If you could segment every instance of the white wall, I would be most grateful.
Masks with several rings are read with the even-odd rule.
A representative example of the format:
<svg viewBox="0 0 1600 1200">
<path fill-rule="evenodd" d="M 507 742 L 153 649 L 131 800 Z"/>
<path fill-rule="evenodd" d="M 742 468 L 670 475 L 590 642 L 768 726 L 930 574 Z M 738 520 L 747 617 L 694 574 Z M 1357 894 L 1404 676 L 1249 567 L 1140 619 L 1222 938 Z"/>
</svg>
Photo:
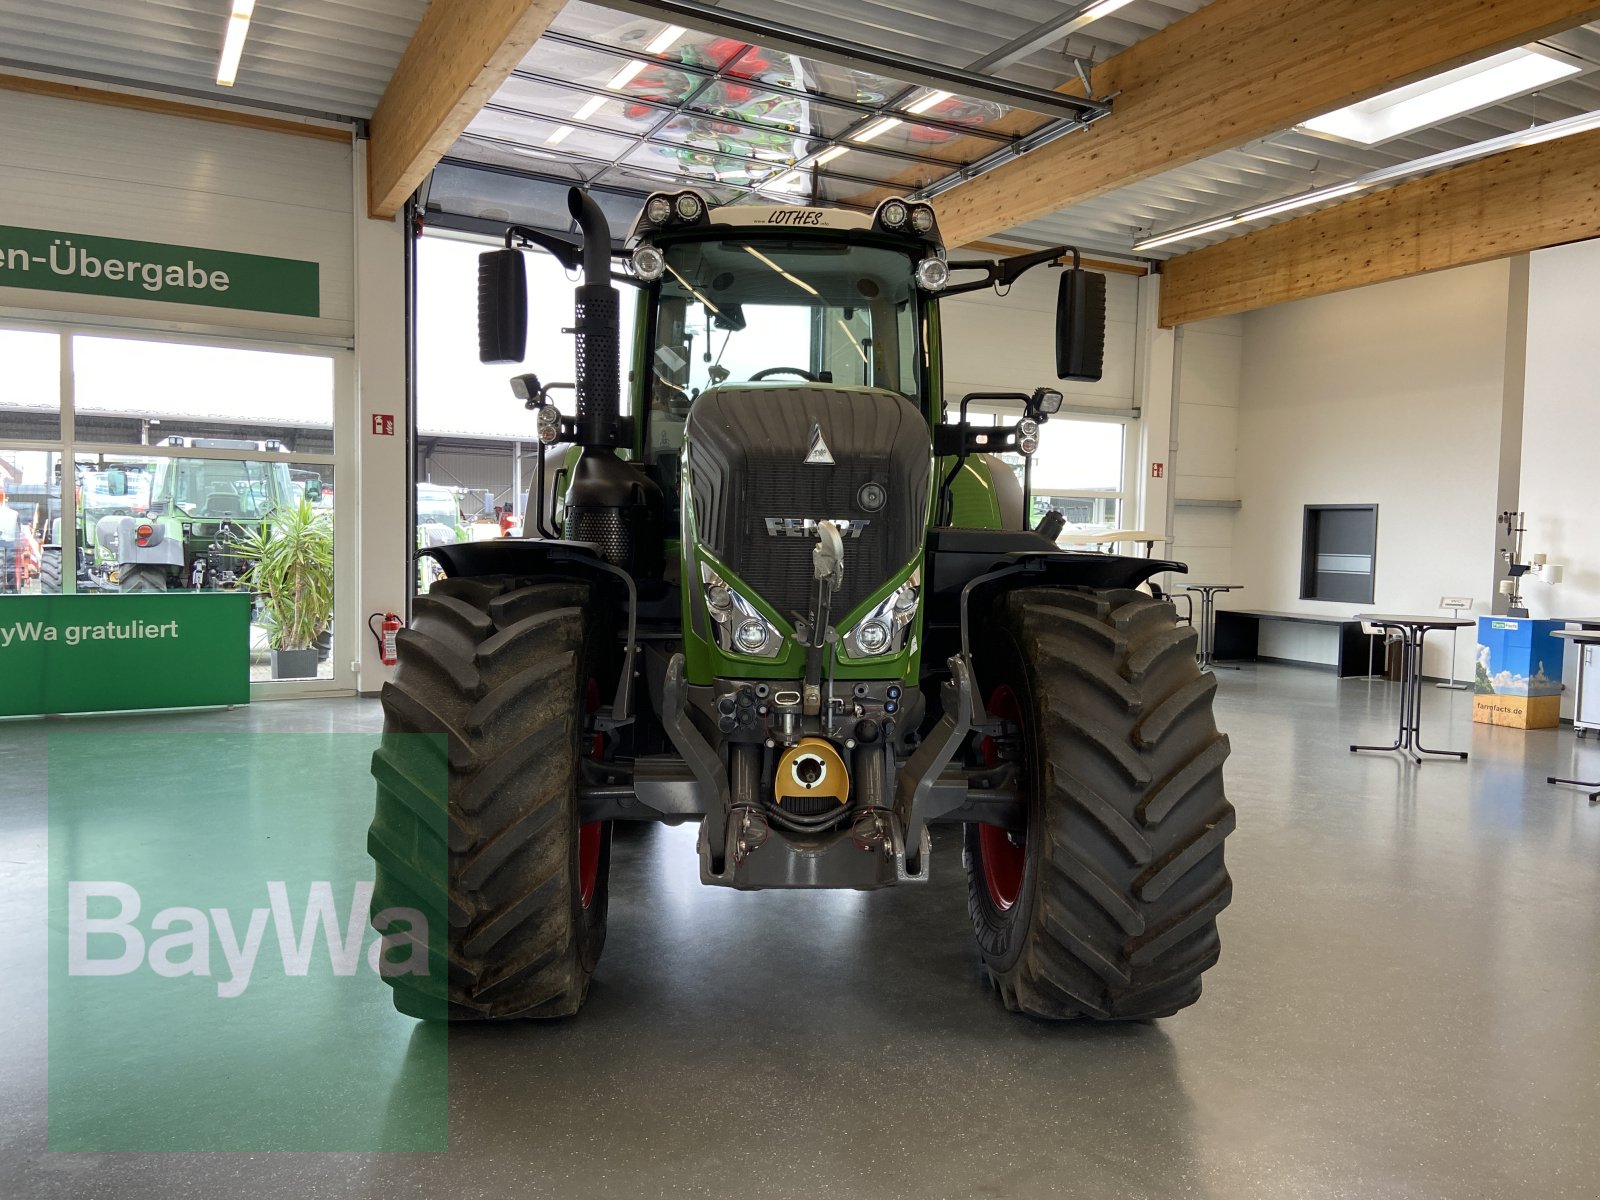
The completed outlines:
<svg viewBox="0 0 1600 1200">
<path fill-rule="evenodd" d="M 1054 322 L 1059 271 L 1040 266 L 1024 275 L 1001 297 L 991 289 L 940 300 L 943 341 L 944 389 L 947 403 L 956 403 L 964 393 L 987 390 L 1031 391 L 1042 385 L 1061 389 L 1068 406 L 1126 409 L 1134 406 L 1138 278 L 1123 274 L 1108 274 L 1105 361 L 1103 378 L 1098 383 L 1062 382 L 1055 377 Z"/>
<path fill-rule="evenodd" d="M 1172 558 L 1188 563 L 1190 582 L 1237 583 L 1233 552 L 1238 496 L 1237 465 L 1239 403 L 1242 384 L 1244 317 L 1234 316 L 1184 326 L 1178 330 L 1175 435 L 1176 448 L 1172 454 Z"/>
<path fill-rule="evenodd" d="M 1259 310 L 1244 316 L 1238 422 L 1237 480 L 1241 507 L 1235 520 L 1231 567 L 1244 589 L 1225 598 L 1225 606 L 1348 616 L 1365 609 L 1434 614 L 1443 595 L 1472 596 L 1478 612 L 1488 612 L 1495 579 L 1495 531 L 1505 379 L 1510 265 L 1499 261 Z M 1300 600 L 1299 570 L 1304 505 L 1322 503 L 1375 503 L 1379 506 L 1376 596 L 1370 606 Z M 1332 662 L 1332 641 L 1279 626 L 1262 652 Z M 1430 644 L 1426 673 L 1448 674 L 1448 637 Z M 1457 654 L 1458 678 L 1472 663 L 1474 639 L 1462 637 Z M 1209 374 L 1227 377 L 1226 355 L 1217 341 L 1205 353 L 1216 359 Z"/>
<path fill-rule="evenodd" d="M 1536 582 L 1525 585 L 1523 596 L 1533 616 L 1600 616 L 1600 525 L 1597 521 L 1596 465 L 1600 457 L 1600 314 L 1600 240 L 1534 252 L 1530 266 L 1525 404 L 1521 452 L 1521 509 L 1527 513 L 1526 551 L 1546 553 L 1565 567 L 1565 580 L 1555 588 Z"/>
<path fill-rule="evenodd" d="M 1524 584 L 1523 597 L 1534 617 L 1600 617 L 1600 525 L 1596 519 L 1596 464 L 1600 449 L 1600 342 L 1595 319 L 1600 309 L 1600 240 L 1534 252 L 1529 266 L 1524 409 L 1520 451 L 1520 509 L 1527 514 L 1526 554 L 1542 552 L 1564 566 L 1565 581 L 1554 587 L 1536 581 Z M 1565 675 L 1570 688 L 1563 700 L 1564 715 L 1572 716 L 1573 656 L 1569 650 Z"/>
</svg>

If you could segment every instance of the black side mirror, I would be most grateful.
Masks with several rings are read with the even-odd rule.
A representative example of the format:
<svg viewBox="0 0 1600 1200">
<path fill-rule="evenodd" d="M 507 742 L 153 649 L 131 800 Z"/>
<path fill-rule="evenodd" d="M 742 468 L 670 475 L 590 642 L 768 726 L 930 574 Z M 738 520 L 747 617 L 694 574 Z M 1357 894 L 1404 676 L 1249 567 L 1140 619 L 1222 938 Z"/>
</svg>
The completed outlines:
<svg viewBox="0 0 1600 1200">
<path fill-rule="evenodd" d="M 1102 378 L 1105 339 L 1107 282 L 1105 275 L 1074 267 L 1063 270 L 1059 284 L 1056 320 L 1056 360 L 1058 377 L 1064 380 L 1096 382 Z"/>
<path fill-rule="evenodd" d="M 479 289 L 478 302 L 479 358 L 485 364 L 521 362 L 525 356 L 527 325 L 527 287 L 525 269 L 521 252 L 510 248 L 481 253 L 479 257 Z"/>
</svg>

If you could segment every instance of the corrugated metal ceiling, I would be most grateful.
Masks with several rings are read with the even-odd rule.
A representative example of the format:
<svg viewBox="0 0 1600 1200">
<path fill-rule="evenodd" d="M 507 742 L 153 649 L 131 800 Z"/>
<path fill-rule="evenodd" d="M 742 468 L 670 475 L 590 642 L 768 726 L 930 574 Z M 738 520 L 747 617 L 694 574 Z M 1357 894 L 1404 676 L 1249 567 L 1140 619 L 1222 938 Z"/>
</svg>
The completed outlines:
<svg viewBox="0 0 1600 1200">
<path fill-rule="evenodd" d="M 0 61 L 65 74 L 349 117 L 369 116 L 426 8 L 429 0 L 259 0 L 236 88 L 220 89 L 213 82 L 228 0 L 0 0 Z M 1127 255 L 1140 238 L 1362 175 L 1371 170 L 1577 113 L 1600 110 L 1599 70 L 1553 84 L 1536 96 L 1523 97 L 1376 147 L 1353 146 L 1301 130 L 1290 130 L 1174 170 L 996 236 L 1019 244 L 1072 242 L 1097 251 Z M 727 8 L 951 66 L 967 66 L 1062 12 L 1066 0 L 924 0 L 912 6 L 896 0 L 729 0 Z M 1055 87 L 1074 74 L 1070 54 L 1099 62 L 1204 6 L 1205 0 L 1138 0 L 1066 39 L 1053 42 L 993 72 L 1035 86 Z M 1547 39 L 1546 44 L 1600 67 L 1600 23 Z M 494 149 L 477 155 L 504 166 L 560 178 L 561 170 L 532 167 L 524 155 Z M 1152 250 L 1149 257 L 1164 258 L 1225 239 L 1224 232 Z"/>
<path fill-rule="evenodd" d="M 996 239 L 1023 245 L 1071 244 L 1126 256 L 1137 240 L 1364 175 L 1378 169 L 1582 113 L 1600 111 L 1600 26 L 1597 22 L 1544 40 L 1543 44 L 1594 65 L 1598 69 L 1564 79 L 1535 94 L 1514 99 L 1376 146 L 1357 146 L 1300 129 L 1290 130 L 1162 174 L 1001 234 Z M 1161 260 L 1313 211 L 1301 209 L 1280 216 L 1153 249 L 1145 256 Z"/>
<path fill-rule="evenodd" d="M 963 67 L 1077 5 L 1058 0 L 1015 0 L 1002 4 L 978 0 L 918 0 L 912 4 L 895 0 L 730 0 L 722 6 L 748 14 L 950 66 Z M 1099 20 L 1062 42 L 1061 38 L 1016 63 L 993 73 L 1038 86 L 1056 87 L 1075 74 L 1067 53 L 1097 63 L 1204 6 L 1208 0 L 1136 0 L 1131 4 Z"/>
<path fill-rule="evenodd" d="M 0 60 L 45 71 L 346 117 L 369 117 L 426 9 L 428 0 L 258 0 L 235 87 L 215 86 L 216 67 L 230 5 L 227 0 L 0 0 Z"/>
</svg>

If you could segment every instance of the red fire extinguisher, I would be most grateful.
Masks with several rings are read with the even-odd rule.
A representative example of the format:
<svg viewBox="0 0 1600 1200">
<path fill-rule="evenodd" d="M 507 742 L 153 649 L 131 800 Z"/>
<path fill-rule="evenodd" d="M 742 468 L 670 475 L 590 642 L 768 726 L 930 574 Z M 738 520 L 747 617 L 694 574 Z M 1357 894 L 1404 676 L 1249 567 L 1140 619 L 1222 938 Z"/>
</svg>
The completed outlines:
<svg viewBox="0 0 1600 1200">
<path fill-rule="evenodd" d="M 393 612 L 387 612 L 381 615 L 381 626 L 374 628 L 373 622 L 380 619 L 379 614 L 375 613 L 369 616 L 368 627 L 378 643 L 380 661 L 387 666 L 394 666 L 398 662 L 396 643 L 397 633 L 405 626 L 400 617 Z"/>
</svg>

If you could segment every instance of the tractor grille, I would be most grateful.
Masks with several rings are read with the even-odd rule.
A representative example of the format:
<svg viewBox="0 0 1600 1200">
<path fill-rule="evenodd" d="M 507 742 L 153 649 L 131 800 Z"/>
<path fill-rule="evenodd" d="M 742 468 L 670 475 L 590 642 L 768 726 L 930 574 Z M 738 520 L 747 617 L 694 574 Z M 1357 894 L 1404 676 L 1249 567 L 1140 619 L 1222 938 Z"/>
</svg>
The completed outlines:
<svg viewBox="0 0 1600 1200">
<path fill-rule="evenodd" d="M 811 553 L 817 541 L 802 522 L 829 519 L 851 521 L 853 534 L 844 540 L 844 586 L 833 600 L 832 618 L 841 619 L 916 555 L 924 530 L 931 466 L 928 430 L 918 409 L 893 392 L 816 388 L 719 388 L 698 398 L 688 424 L 692 489 L 698 532 L 704 546 L 783 615 L 809 612 L 815 590 Z M 834 464 L 808 464 L 815 429 Z M 863 505 L 863 490 L 869 483 L 881 490 L 881 507 Z"/>
</svg>

